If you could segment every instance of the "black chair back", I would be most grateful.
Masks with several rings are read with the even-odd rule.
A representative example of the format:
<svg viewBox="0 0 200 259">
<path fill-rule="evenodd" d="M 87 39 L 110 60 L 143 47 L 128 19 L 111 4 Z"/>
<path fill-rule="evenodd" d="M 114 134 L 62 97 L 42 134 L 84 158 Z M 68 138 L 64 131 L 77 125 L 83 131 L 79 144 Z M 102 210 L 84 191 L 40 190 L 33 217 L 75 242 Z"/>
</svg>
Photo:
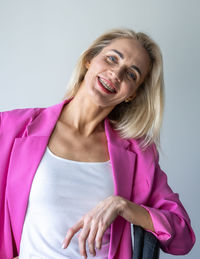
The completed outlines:
<svg viewBox="0 0 200 259">
<path fill-rule="evenodd" d="M 142 227 L 131 224 L 132 245 L 133 249 L 133 255 L 132 259 L 159 259 L 160 253 L 160 247 L 158 239 L 151 233 L 147 231 L 145 231 Z"/>
</svg>

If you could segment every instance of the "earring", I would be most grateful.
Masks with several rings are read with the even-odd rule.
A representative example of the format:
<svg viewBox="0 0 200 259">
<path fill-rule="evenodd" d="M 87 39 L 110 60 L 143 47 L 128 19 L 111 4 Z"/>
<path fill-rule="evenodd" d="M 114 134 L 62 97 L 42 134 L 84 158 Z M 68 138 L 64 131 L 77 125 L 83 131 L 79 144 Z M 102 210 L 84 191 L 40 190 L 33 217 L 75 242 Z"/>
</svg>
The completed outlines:
<svg viewBox="0 0 200 259">
<path fill-rule="evenodd" d="M 134 99 L 136 97 L 136 93 L 126 99 L 124 101 L 127 103 Z"/>
<path fill-rule="evenodd" d="M 125 100 L 126 104 L 127 103 L 131 101 L 132 99 L 133 98 L 128 98 L 126 99 Z"/>
</svg>

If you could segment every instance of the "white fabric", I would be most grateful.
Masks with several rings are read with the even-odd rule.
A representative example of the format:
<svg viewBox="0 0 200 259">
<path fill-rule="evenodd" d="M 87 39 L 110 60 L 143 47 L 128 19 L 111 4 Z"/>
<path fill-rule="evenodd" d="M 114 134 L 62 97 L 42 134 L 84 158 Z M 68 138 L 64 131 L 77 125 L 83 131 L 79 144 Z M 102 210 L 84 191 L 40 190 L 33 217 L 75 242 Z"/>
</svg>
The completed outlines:
<svg viewBox="0 0 200 259">
<path fill-rule="evenodd" d="M 81 258 L 79 250 L 78 239 L 77 237 L 81 230 L 74 235 L 67 249 L 61 249 L 62 243 L 69 228 L 79 221 L 81 217 L 98 204 L 102 200 L 109 196 L 114 194 L 114 185 L 111 165 L 110 161 L 104 162 L 80 162 L 64 159 L 53 154 L 47 146 L 47 148 L 36 172 L 32 185 L 29 198 L 28 206 L 23 228 L 20 246 L 20 259 L 37 259 L 41 258 L 56 259 L 68 258 L 73 259 Z M 96 258 L 89 253 L 88 245 L 86 241 L 86 249 L 88 258 L 107 259 L 108 255 L 110 238 L 110 226 L 103 237 L 101 250 L 96 249 Z"/>
</svg>

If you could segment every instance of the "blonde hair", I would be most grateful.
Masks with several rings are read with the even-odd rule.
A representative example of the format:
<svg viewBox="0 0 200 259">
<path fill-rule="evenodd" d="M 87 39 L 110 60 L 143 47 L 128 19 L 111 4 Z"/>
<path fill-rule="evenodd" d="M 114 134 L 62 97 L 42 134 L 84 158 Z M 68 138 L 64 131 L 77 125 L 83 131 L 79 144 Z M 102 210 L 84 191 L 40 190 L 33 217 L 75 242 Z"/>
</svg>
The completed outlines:
<svg viewBox="0 0 200 259">
<path fill-rule="evenodd" d="M 113 40 L 125 38 L 138 40 L 148 53 L 151 61 L 151 68 L 144 80 L 137 90 L 137 95 L 131 102 L 123 102 L 117 105 L 110 113 L 108 117 L 114 129 L 117 130 L 122 138 L 128 139 L 132 138 L 141 140 L 139 142 L 142 148 L 145 148 L 154 142 L 158 146 L 160 143 L 160 130 L 163 118 L 164 96 L 163 67 L 162 55 L 159 46 L 147 34 L 140 32 L 135 32 L 129 29 L 114 29 L 105 33 L 96 39 L 88 49 L 82 53 L 72 74 L 70 81 L 69 81 L 67 93 L 65 94 L 64 99 L 74 97 L 78 90 L 81 83 L 82 82 L 87 71 L 85 64 L 101 52 L 103 48 L 109 45 Z"/>
</svg>

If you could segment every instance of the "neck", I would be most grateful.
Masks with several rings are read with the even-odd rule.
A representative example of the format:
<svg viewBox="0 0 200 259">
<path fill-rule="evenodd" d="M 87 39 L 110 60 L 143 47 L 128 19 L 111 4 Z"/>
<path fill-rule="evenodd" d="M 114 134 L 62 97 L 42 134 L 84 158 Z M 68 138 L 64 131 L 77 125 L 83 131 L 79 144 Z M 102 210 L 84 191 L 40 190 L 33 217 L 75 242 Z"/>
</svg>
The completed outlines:
<svg viewBox="0 0 200 259">
<path fill-rule="evenodd" d="M 96 133 L 100 132 L 104 132 L 104 120 L 110 112 L 113 109 L 110 107 L 106 107 L 106 108 L 98 106 L 93 102 L 92 101 L 88 96 L 86 97 L 81 94 L 81 91 L 78 91 L 77 93 L 71 101 L 66 105 L 64 107 L 60 118 L 63 122 L 71 127 L 81 135 L 85 136 L 83 137 L 88 137 Z"/>
</svg>

